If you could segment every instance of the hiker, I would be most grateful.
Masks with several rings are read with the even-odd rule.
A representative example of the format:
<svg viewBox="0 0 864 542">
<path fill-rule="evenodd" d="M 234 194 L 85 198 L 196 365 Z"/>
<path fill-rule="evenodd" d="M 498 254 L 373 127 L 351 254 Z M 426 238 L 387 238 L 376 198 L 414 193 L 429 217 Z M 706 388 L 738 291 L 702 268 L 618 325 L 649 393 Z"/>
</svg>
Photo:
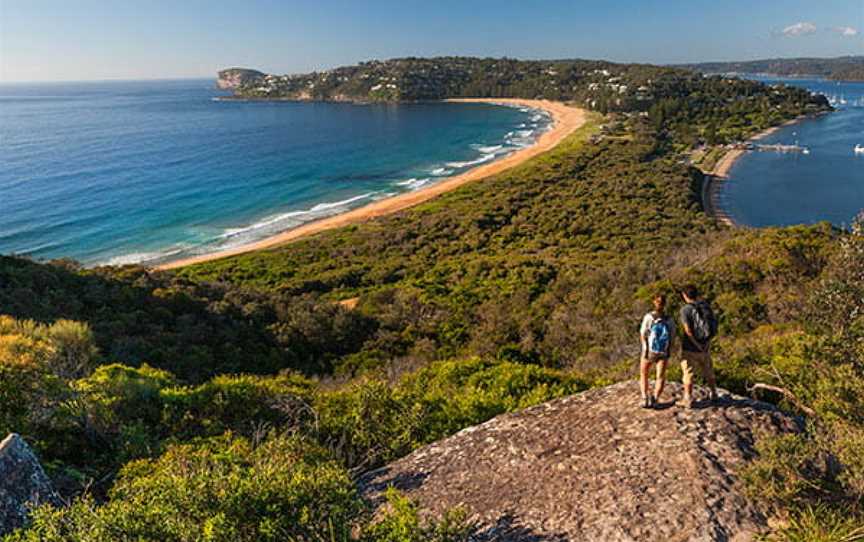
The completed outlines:
<svg viewBox="0 0 864 542">
<path fill-rule="evenodd" d="M 653 309 L 644 316 L 640 328 L 640 340 L 642 348 L 642 353 L 640 361 L 640 388 L 643 408 L 653 408 L 664 390 L 666 371 L 675 334 L 675 328 L 673 320 L 665 312 L 667 298 L 663 295 L 656 295 L 653 300 Z M 649 376 L 651 365 L 656 363 L 656 380 L 653 395 L 649 389 Z"/>
<path fill-rule="evenodd" d="M 701 298 L 697 289 L 691 285 L 687 285 L 680 291 L 685 304 L 680 311 L 680 317 L 683 330 L 682 337 L 682 351 L 681 366 L 684 391 L 683 404 L 686 408 L 691 408 L 693 403 L 692 397 L 694 372 L 698 371 L 706 382 L 710 390 L 710 400 L 714 402 L 717 398 L 716 381 L 710 354 L 710 342 L 717 332 L 717 321 L 709 304 Z"/>
</svg>

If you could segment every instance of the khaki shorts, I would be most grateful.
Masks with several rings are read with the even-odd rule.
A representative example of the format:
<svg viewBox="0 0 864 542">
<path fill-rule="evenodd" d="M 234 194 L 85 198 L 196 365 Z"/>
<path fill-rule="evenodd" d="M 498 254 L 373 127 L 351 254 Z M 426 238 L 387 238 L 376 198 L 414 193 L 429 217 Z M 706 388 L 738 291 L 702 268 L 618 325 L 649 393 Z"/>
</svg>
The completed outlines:
<svg viewBox="0 0 864 542">
<path fill-rule="evenodd" d="M 714 379 L 714 373 L 711 359 L 710 352 L 691 352 L 686 350 L 682 352 L 681 366 L 683 381 L 685 384 L 691 382 L 695 372 L 699 374 L 707 381 Z"/>
</svg>

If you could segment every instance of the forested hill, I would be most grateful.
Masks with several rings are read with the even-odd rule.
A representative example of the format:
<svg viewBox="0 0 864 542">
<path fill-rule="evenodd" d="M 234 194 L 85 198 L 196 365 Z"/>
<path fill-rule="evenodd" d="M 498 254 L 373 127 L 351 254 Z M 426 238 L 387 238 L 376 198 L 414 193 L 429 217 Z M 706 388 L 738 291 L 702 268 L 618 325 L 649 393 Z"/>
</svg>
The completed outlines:
<svg viewBox="0 0 864 542">
<path fill-rule="evenodd" d="M 736 73 L 757 73 L 784 76 L 816 76 L 839 81 L 864 81 L 864 55 L 829 58 L 782 58 L 735 62 L 710 62 L 681 65 L 681 67 L 704 73 L 723 73 L 727 74 Z"/>
<path fill-rule="evenodd" d="M 236 96 L 241 98 L 342 101 L 401 101 L 432 100 L 462 97 L 502 97 L 539 98 L 574 101 L 587 108 L 605 113 L 612 111 L 647 111 L 655 104 L 664 100 L 695 96 L 708 102 L 762 94 L 766 88 L 751 82 L 725 79 L 718 77 L 706 78 L 689 70 L 640 64 L 618 64 L 602 61 L 579 60 L 528 61 L 509 59 L 454 57 L 408 58 L 365 62 L 357 65 L 301 75 L 251 75 L 259 72 L 234 68 L 219 72 L 218 85 L 233 87 Z"/>
</svg>

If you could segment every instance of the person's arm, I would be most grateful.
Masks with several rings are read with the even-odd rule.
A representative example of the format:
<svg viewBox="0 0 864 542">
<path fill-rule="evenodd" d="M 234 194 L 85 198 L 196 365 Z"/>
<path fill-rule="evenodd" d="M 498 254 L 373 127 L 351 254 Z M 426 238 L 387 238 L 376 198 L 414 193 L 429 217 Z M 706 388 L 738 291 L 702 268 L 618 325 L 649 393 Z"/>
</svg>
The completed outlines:
<svg viewBox="0 0 864 542">
<path fill-rule="evenodd" d="M 706 345 L 704 345 L 699 341 L 695 337 L 688 323 L 683 321 L 683 327 L 684 331 L 689 338 L 702 352 L 706 352 Z"/>
<path fill-rule="evenodd" d="M 647 344 L 647 333 L 648 329 L 647 322 L 647 316 L 643 318 L 639 333 L 640 339 L 641 349 L 641 355 L 645 355 L 648 349 Z"/>
<path fill-rule="evenodd" d="M 686 305 L 681 312 L 681 323 L 683 332 L 700 351 L 705 352 L 707 347 L 697 340 L 690 326 L 691 312 L 696 309 L 690 305 Z"/>
</svg>

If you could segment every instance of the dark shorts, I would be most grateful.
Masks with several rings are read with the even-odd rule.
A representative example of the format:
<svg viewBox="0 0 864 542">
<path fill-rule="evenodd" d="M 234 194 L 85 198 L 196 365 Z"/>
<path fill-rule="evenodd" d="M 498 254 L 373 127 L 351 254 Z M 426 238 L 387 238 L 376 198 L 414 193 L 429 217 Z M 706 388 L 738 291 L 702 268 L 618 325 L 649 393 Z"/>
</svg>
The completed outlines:
<svg viewBox="0 0 864 542">
<path fill-rule="evenodd" d="M 653 363 L 661 361 L 668 361 L 670 357 L 668 353 L 661 353 L 649 352 L 646 357 L 649 362 Z"/>
</svg>

